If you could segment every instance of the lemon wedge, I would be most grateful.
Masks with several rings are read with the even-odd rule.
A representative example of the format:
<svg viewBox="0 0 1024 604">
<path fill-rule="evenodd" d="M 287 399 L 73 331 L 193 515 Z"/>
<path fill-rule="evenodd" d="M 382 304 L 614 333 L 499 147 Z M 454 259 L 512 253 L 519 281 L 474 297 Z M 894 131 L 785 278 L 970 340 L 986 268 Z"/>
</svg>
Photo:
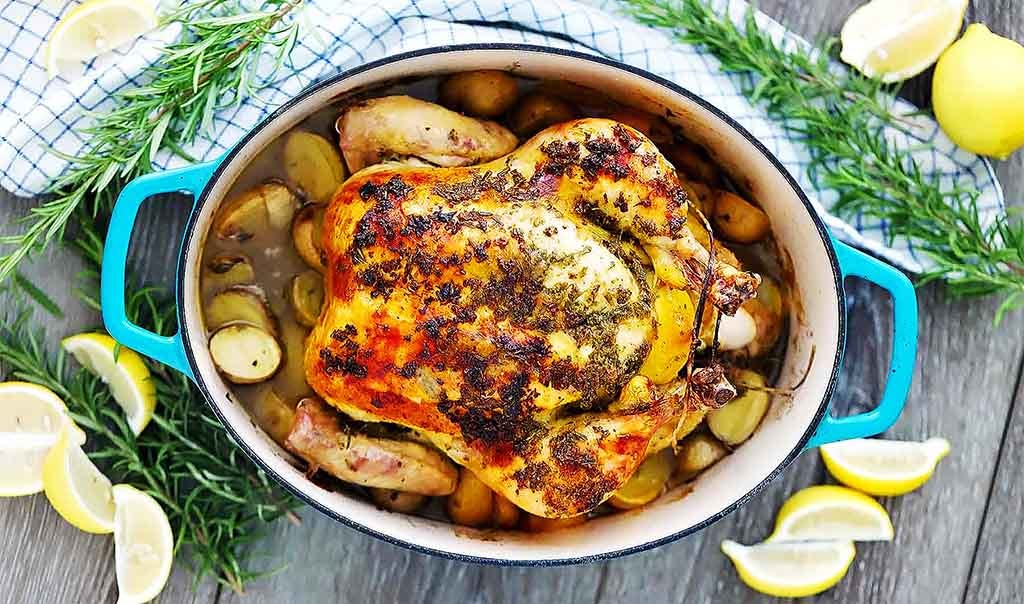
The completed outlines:
<svg viewBox="0 0 1024 604">
<path fill-rule="evenodd" d="M 169 577 L 173 560 L 174 538 L 167 516 L 157 501 L 151 496 L 127 484 L 117 484 L 112 489 L 115 508 L 114 517 L 115 566 L 119 593 L 118 604 L 140 604 L 156 598 L 162 590 Z"/>
<path fill-rule="evenodd" d="M 767 542 L 834 540 L 863 541 L 891 541 L 894 534 L 893 526 L 887 512 L 878 502 L 864 494 L 845 487 L 832 485 L 811 486 L 799 491 L 788 499 L 779 510 L 774 531 Z"/>
<path fill-rule="evenodd" d="M 78 443 L 74 441 L 74 431 L 66 426 L 61 431 L 59 438 L 45 457 L 43 465 L 43 482 L 45 494 L 53 507 L 66 521 L 83 531 L 102 534 L 112 532 L 114 528 L 114 505 L 110 482 L 88 458 Z"/>
<path fill-rule="evenodd" d="M 842 44 L 841 59 L 869 77 L 878 78 L 885 82 L 896 82 L 915 76 L 934 64 L 942 53 L 958 36 L 969 0 L 873 0 L 854 11 L 844 24 L 840 36 Z"/>
<path fill-rule="evenodd" d="M 13 381 L 0 383 L 0 497 L 22 496 L 37 493 L 43 490 L 43 462 L 46 455 L 56 442 L 63 426 L 71 426 L 73 440 L 79 444 L 85 443 L 85 435 L 67 415 L 64 402 L 53 392 L 45 387 L 30 383 Z"/>
<path fill-rule="evenodd" d="M 764 543 L 752 546 L 745 546 L 730 540 L 722 541 L 721 549 L 732 561 L 742 581 L 751 588 L 761 593 L 777 597 L 795 598 L 815 595 L 832 587 L 844 577 L 855 556 L 855 546 L 849 541 L 798 542 L 794 543 Z"/>
<path fill-rule="evenodd" d="M 148 0 L 87 0 L 72 10 L 60 20 L 50 34 L 46 48 L 45 60 L 49 76 L 53 77 L 61 71 L 62 64 L 87 61 L 136 38 L 155 28 L 158 22 L 154 3 Z"/>
<path fill-rule="evenodd" d="M 156 391 L 148 369 L 140 355 L 129 349 L 122 347 L 118 348 L 117 342 L 108 335 L 95 333 L 85 333 L 65 338 L 62 342 L 63 348 L 88 370 L 101 378 L 110 388 L 112 396 L 125 412 L 128 425 L 135 435 L 139 435 L 151 419 L 156 405 Z"/>
<path fill-rule="evenodd" d="M 892 496 L 905 494 L 918 488 L 931 477 L 938 462 L 950 452 L 950 443 L 942 438 L 933 438 L 922 442 L 911 442 L 876 439 L 856 439 L 828 444 L 820 448 L 822 458 L 828 470 L 839 482 L 865 493 L 878 496 Z"/>
</svg>

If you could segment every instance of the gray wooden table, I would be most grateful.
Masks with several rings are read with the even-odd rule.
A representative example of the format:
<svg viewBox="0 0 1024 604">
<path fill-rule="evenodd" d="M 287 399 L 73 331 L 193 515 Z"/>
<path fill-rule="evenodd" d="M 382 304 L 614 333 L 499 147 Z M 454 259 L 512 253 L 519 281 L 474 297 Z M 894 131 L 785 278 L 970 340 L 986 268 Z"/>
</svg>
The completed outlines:
<svg viewBox="0 0 1024 604">
<path fill-rule="evenodd" d="M 862 544 L 847 578 L 819 600 L 852 603 L 1019 603 L 1024 597 L 1024 526 L 1024 388 L 1020 380 L 1024 359 L 1024 311 L 1011 315 L 997 328 L 991 323 L 997 300 L 949 301 L 938 286 L 920 289 L 921 331 L 917 371 L 905 412 L 888 436 L 913 440 L 941 434 L 952 442 L 953 451 L 927 486 L 907 496 L 883 501 L 897 528 L 892 544 Z M 159 601 L 172 603 L 355 602 L 636 602 L 655 603 L 767 601 L 742 585 L 718 546 L 725 537 L 753 543 L 767 536 L 779 504 L 796 489 L 828 480 L 817 454 L 807 453 L 780 480 L 736 513 L 698 534 L 648 553 L 588 566 L 542 569 L 484 567 L 436 559 L 382 543 L 304 509 L 301 526 L 278 522 L 269 538 L 256 544 L 268 568 L 288 564 L 287 570 L 253 584 L 243 597 L 206 582 L 193 589 L 190 573 L 179 564 Z M 0 603 L 115 602 L 112 539 L 83 534 L 62 521 L 41 496 L 0 501 Z M 864 410 L 874 405 L 886 367 L 891 321 L 888 299 L 871 285 L 849 283 L 852 320 L 844 378 L 834 401 L 840 412 Z M 836 31 L 859 0 L 760 0 L 762 9 L 809 38 Z M 70 311 L 67 322 L 48 326 L 54 338 L 97 323 L 99 318 L 77 304 L 68 290 L 78 265 L 71 254 L 59 251 L 38 260 L 28 272 Z M 171 207 L 136 246 L 145 250 L 147 274 L 157 281 L 169 279 L 172 241 L 184 214 Z M 974 0 L 967 17 L 1024 42 L 1024 8 L 1018 0 Z M 1009 200 L 1024 201 L 1024 152 L 996 166 Z M 31 203 L 0 194 L 0 224 L 7 224 Z M 927 103 L 928 77 L 909 85 L 906 95 L 916 102 Z"/>
</svg>

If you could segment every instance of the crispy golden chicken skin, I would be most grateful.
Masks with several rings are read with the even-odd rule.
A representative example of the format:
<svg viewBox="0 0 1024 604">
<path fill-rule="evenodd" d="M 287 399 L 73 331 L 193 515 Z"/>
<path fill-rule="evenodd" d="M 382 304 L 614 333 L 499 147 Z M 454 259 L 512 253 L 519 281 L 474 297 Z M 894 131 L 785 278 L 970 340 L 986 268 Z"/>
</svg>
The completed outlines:
<svg viewBox="0 0 1024 604">
<path fill-rule="evenodd" d="M 693 404 L 674 390 L 660 390 L 637 372 L 651 345 L 653 321 L 647 271 L 634 250 L 619 241 L 630 236 L 649 254 L 659 278 L 680 287 L 699 287 L 710 258 L 686 227 L 687 201 L 671 166 L 641 133 L 611 120 L 585 119 L 550 127 L 504 158 L 477 166 L 449 168 L 374 167 L 354 176 L 336 193 L 324 219 L 323 248 L 328 268 L 325 307 L 306 347 L 307 382 L 325 401 L 358 420 L 391 422 L 412 428 L 521 508 L 544 517 L 570 517 L 593 509 L 620 487 L 645 457 L 651 438 Z M 727 313 L 754 294 L 759 278 L 725 264 L 714 264 L 709 299 Z"/>
</svg>

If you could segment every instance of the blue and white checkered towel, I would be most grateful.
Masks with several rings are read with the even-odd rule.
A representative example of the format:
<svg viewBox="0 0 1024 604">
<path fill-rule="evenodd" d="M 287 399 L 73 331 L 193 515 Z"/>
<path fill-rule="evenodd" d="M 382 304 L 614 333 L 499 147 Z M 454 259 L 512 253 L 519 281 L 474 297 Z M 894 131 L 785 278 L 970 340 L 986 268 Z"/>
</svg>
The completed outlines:
<svg viewBox="0 0 1024 604">
<path fill-rule="evenodd" d="M 384 56 L 410 50 L 453 43 L 516 42 L 562 47 L 598 54 L 648 70 L 696 92 L 740 122 L 781 159 L 816 203 L 817 209 L 838 237 L 875 253 L 908 270 L 919 271 L 928 264 L 907 241 L 898 239 L 889 246 L 886 225 L 866 216 L 847 223 L 827 212 L 837 194 L 817 185 L 807 172 L 808 151 L 740 93 L 743 77 L 722 74 L 714 57 L 615 13 L 614 0 L 587 0 L 598 5 L 562 0 L 308 0 L 297 16 L 305 29 L 281 71 L 260 73 L 270 84 L 260 100 L 251 100 L 217 115 L 211 132 L 185 151 L 194 157 L 209 160 L 227 149 L 270 112 L 316 80 Z M 92 112 L 106 109 L 111 91 L 138 84 L 142 69 L 159 55 L 161 47 L 180 33 L 174 29 L 155 32 L 124 49 L 92 62 L 80 78 L 47 80 L 42 60 L 44 40 L 60 15 L 49 5 L 27 0 L 4 0 L 0 27 L 0 186 L 20 195 L 37 195 L 69 164 L 49 149 L 74 155 L 89 143 L 77 132 L 90 123 Z M 948 186 L 955 182 L 981 190 L 979 205 L 989 218 L 1003 211 L 1002 192 L 987 161 L 956 148 L 927 117 L 916 117 L 913 137 L 894 130 L 891 137 L 900 145 L 917 148 L 922 140 L 934 143 L 934 148 L 916 153 L 923 170 L 939 176 Z M 786 45 L 806 43 L 764 15 L 759 15 L 761 26 Z M 717 7 L 740 20 L 748 7 L 742 0 L 717 0 Z M 156 168 L 181 165 L 182 159 L 165 152 L 157 157 Z"/>
</svg>

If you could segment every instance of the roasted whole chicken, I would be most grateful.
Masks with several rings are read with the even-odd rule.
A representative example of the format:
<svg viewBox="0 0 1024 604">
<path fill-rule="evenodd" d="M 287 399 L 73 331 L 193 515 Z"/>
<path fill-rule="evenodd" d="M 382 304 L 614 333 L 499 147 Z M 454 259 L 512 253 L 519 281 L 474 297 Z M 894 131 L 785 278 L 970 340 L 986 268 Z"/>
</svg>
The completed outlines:
<svg viewBox="0 0 1024 604">
<path fill-rule="evenodd" d="M 659 384 L 639 371 L 651 349 L 657 328 L 652 301 L 656 288 L 683 289 L 728 316 L 755 294 L 760 277 L 718 260 L 698 241 L 688 222 L 688 200 L 672 166 L 638 130 L 609 119 L 583 119 L 550 126 L 518 147 L 486 125 L 465 137 L 453 126 L 443 139 L 459 143 L 447 152 L 434 132 L 409 132 L 391 141 L 365 123 L 375 103 L 395 102 L 393 97 L 355 105 L 339 121 L 343 154 L 353 169 L 416 149 L 430 157 L 445 157 L 445 167 L 379 163 L 354 174 L 335 194 L 324 216 L 322 248 L 326 282 L 324 307 L 306 345 L 306 381 L 325 402 L 358 421 L 400 424 L 471 470 L 491 488 L 531 514 L 552 518 L 581 515 L 602 503 L 628 479 L 650 451 L 670 444 L 675 427 L 729 401 L 736 394 L 720 366 L 688 367 L 681 377 Z M 329 422 L 305 422 L 292 450 L 313 459 L 319 452 L 300 443 L 324 443 L 318 430 L 332 429 Z M 507 155 L 471 166 L 483 145 Z"/>
</svg>

